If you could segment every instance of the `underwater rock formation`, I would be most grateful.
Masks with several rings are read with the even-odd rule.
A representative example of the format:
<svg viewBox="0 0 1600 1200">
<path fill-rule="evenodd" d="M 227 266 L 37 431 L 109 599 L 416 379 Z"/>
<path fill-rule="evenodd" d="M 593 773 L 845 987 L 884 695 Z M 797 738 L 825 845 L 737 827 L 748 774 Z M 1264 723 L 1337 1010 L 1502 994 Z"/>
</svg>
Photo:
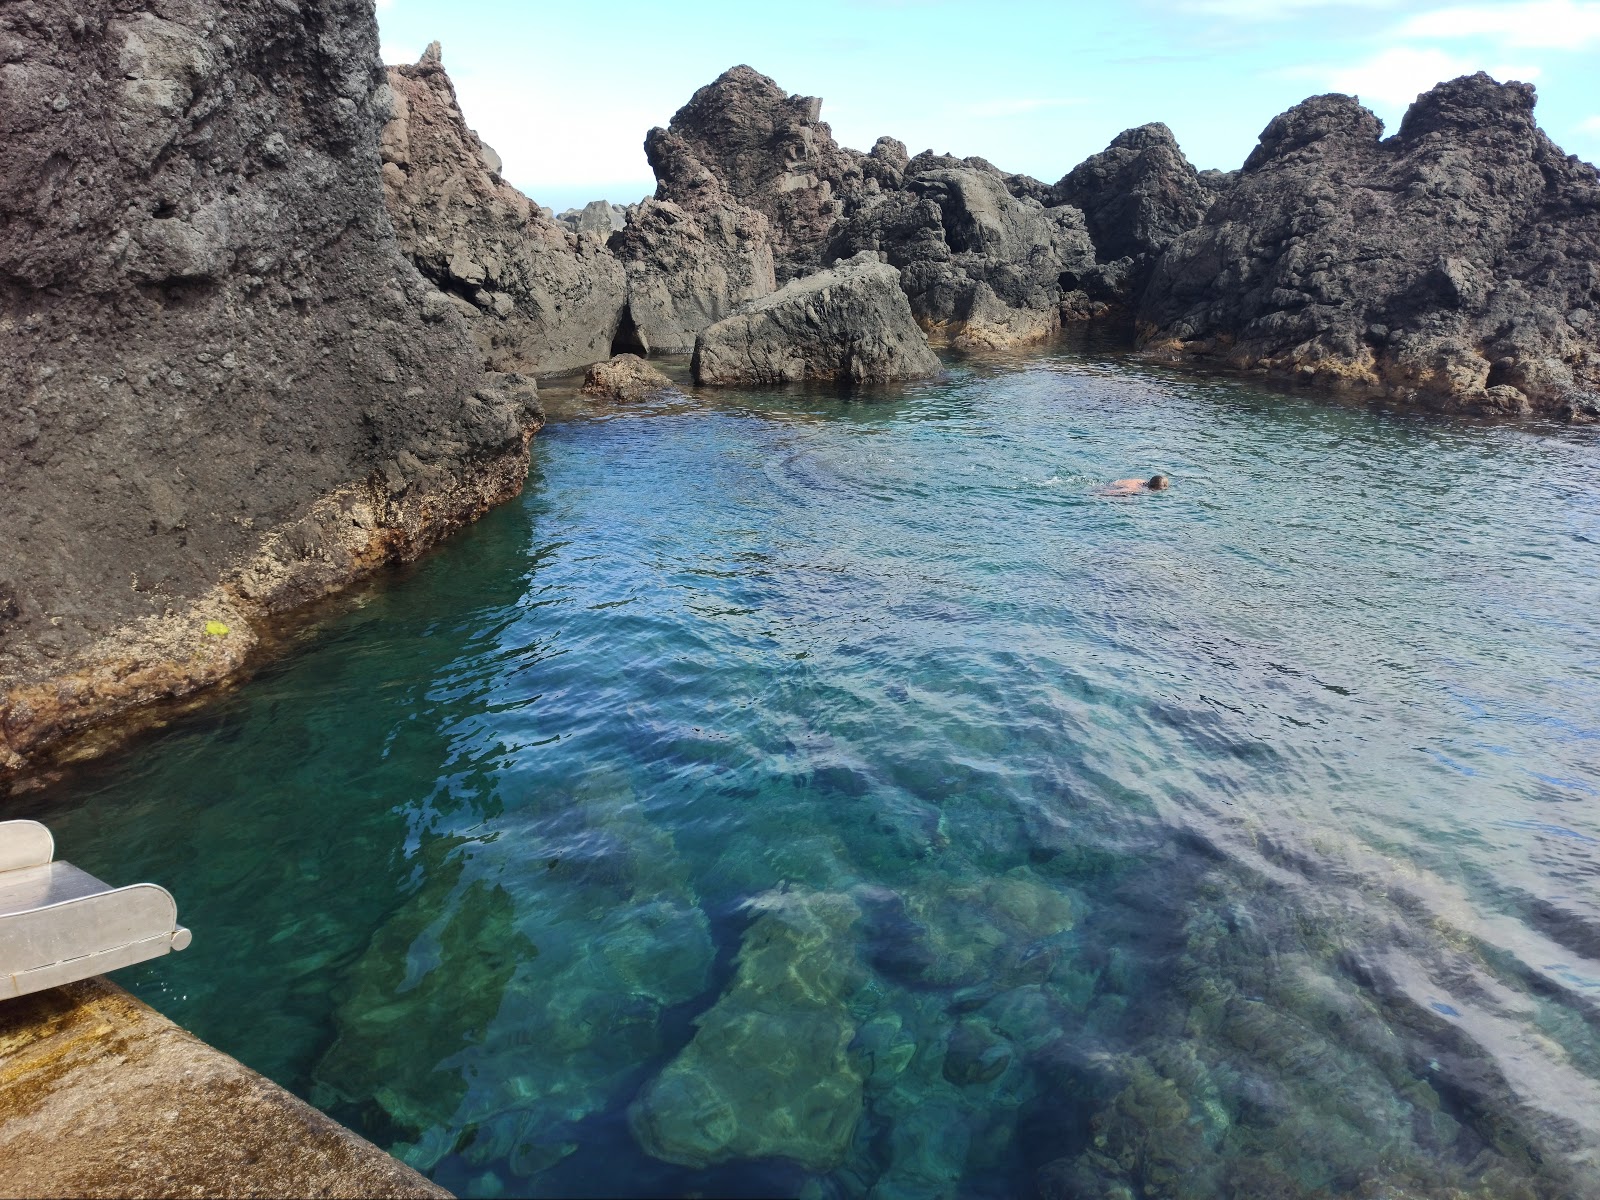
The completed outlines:
<svg viewBox="0 0 1600 1200">
<path fill-rule="evenodd" d="M 617 401 L 639 401 L 672 387 L 670 379 L 635 354 L 624 353 L 589 368 L 580 393 L 586 396 Z"/>
<path fill-rule="evenodd" d="M 379 184 L 378 133 L 394 102 L 379 62 L 371 7 L 349 0 L 230 7 L 204 2 L 137 11 L 109 3 L 41 0 L 0 13 L 0 392 L 0 739 L 0 770 L 17 766 L 43 744 L 152 700 L 187 694 L 234 673 L 255 644 L 259 617 L 335 589 L 389 559 L 407 557 L 522 487 L 529 437 L 541 419 L 531 384 L 485 376 L 459 313 L 426 308 L 433 291 L 400 252 Z"/>
<path fill-rule="evenodd" d="M 698 1018 L 696 1038 L 646 1087 L 630 1111 L 630 1124 L 640 1145 L 653 1156 L 678 1164 L 699 1167 L 738 1158 L 787 1157 L 814 1171 L 828 1171 L 843 1162 L 861 1113 L 865 1073 L 859 1060 L 847 1053 L 858 1028 L 846 1003 L 867 977 L 855 963 L 849 933 L 861 911 L 850 897 L 833 893 L 773 892 L 751 904 L 761 915 L 751 927 L 739 952 L 735 982 L 713 1008 Z"/>
<path fill-rule="evenodd" d="M 919 329 L 899 285 L 898 273 L 869 254 L 793 282 L 700 333 L 691 365 L 696 382 L 705 384 L 776 383 L 823 381 L 862 383 L 932 377 L 943 368 Z"/>
<path fill-rule="evenodd" d="M 1151 280 L 1138 319 L 1149 348 L 1335 387 L 1370 388 L 1439 409 L 1600 417 L 1600 177 L 1593 166 L 1563 154 L 1535 124 L 1533 86 L 1498 82 L 1481 73 L 1440 84 L 1416 100 L 1393 138 L 1381 140 L 1382 122 L 1350 96 L 1314 96 L 1270 122 L 1240 173 L 1200 226 L 1173 242 Z"/>
<path fill-rule="evenodd" d="M 551 373 L 573 370 L 609 356 L 626 302 L 625 274 L 605 247 L 613 231 L 609 211 L 602 203 L 587 227 L 580 221 L 576 230 L 554 219 L 500 178 L 500 160 L 464 122 L 451 81 L 441 62 L 438 43 L 431 44 L 417 64 L 388 68 L 395 99 L 394 115 L 382 132 L 384 192 L 403 250 L 441 293 L 430 301 L 434 315 L 452 308 L 465 317 L 490 369 Z"/>
</svg>

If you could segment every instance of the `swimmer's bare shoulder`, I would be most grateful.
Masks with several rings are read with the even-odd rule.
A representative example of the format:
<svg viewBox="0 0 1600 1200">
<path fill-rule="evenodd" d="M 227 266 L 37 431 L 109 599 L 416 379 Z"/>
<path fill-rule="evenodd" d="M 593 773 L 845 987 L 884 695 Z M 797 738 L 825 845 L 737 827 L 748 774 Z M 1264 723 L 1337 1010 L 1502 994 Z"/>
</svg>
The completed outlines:
<svg viewBox="0 0 1600 1200">
<path fill-rule="evenodd" d="M 1096 489 L 1096 494 L 1106 496 L 1127 496 L 1166 490 L 1170 485 L 1170 480 L 1164 475 L 1158 474 L 1147 480 L 1134 478 L 1117 480 Z"/>
</svg>

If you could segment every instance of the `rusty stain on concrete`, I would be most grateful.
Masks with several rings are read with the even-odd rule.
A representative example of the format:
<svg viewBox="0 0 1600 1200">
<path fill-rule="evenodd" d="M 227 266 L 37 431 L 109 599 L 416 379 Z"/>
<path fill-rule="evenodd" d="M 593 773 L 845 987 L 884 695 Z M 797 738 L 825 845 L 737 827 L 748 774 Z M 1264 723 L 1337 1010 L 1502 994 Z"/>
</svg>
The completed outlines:
<svg viewBox="0 0 1600 1200">
<path fill-rule="evenodd" d="M 446 1197 L 450 1194 L 299 1099 L 188 1033 L 111 983 L 96 979 L 0 1003 L 0 1197 L 218 1197 Z"/>
</svg>

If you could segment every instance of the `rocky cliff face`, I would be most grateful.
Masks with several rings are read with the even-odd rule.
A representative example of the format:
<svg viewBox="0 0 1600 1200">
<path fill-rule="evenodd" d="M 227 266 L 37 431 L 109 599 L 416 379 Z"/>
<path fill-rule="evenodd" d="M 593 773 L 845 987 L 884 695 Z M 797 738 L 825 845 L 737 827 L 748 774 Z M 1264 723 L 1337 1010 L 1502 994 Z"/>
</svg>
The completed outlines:
<svg viewBox="0 0 1600 1200">
<path fill-rule="evenodd" d="M 698 92 L 675 114 L 669 127 L 670 154 L 659 130 L 650 135 L 659 146 L 650 158 L 668 163 L 665 173 L 658 166 L 658 199 L 682 202 L 689 172 L 673 161 L 688 158 L 715 177 L 735 202 L 761 212 L 771 224 L 778 283 L 816 271 L 835 228 L 864 190 L 877 189 L 879 172 L 867 169 L 860 153 L 837 146 L 828 125 L 820 120 L 821 99 L 787 94 L 772 80 L 746 66 L 735 66 Z"/>
<path fill-rule="evenodd" d="M 221 4 L 166 0 L 135 9 L 101 0 L 40 0 L 0 10 L 0 736 L 0 763 L 15 767 L 35 746 L 146 700 L 186 692 L 227 675 L 247 657 L 260 615 L 326 592 L 389 557 L 406 555 L 520 487 L 537 407 L 530 387 L 483 375 L 463 319 L 452 310 L 423 315 L 430 288 L 400 253 L 379 189 L 378 131 L 393 104 L 376 52 L 376 27 L 364 0 Z"/>
<path fill-rule="evenodd" d="M 1202 179 L 1184 155 L 1167 125 L 1155 123 L 1122 132 L 1107 148 L 1077 166 L 1050 189 L 1049 203 L 1075 206 L 1082 211 L 1098 264 L 1104 264 L 1094 285 L 1116 294 L 1125 305 L 1136 305 L 1160 256 L 1178 237 L 1199 225 L 1220 190 Z"/>
<path fill-rule="evenodd" d="M 627 302 L 625 273 L 605 247 L 612 232 L 609 211 L 597 211 L 587 227 L 556 221 L 500 178 L 500 159 L 466 124 L 435 42 L 415 65 L 388 68 L 395 98 L 393 115 L 382 132 L 384 194 L 404 251 L 439 291 L 428 311 L 440 315 L 450 305 L 465 318 L 490 370 L 543 373 L 571 371 L 608 357 Z"/>
<path fill-rule="evenodd" d="M 1600 181 L 1593 167 L 1565 155 L 1535 126 L 1533 87 L 1478 75 L 1440 84 L 1417 100 L 1394 137 L 1382 141 L 1379 120 L 1347 95 L 1310 98 L 1271 122 L 1237 178 L 1211 209 L 1202 226 L 1175 238 L 1154 274 L 1139 316 L 1151 347 L 1332 386 L 1373 388 L 1428 406 L 1490 412 L 1538 412 L 1577 417 L 1600 415 Z"/>
<path fill-rule="evenodd" d="M 657 195 L 630 209 L 624 229 L 612 235 L 610 246 L 627 271 L 628 308 L 618 348 L 650 353 L 688 353 L 700 330 L 730 314 L 744 302 L 769 294 L 776 286 L 771 227 L 765 215 L 736 201 L 719 178 L 695 158 L 684 142 L 669 131 L 657 127 L 646 137 L 646 154 L 660 183 Z"/>
</svg>

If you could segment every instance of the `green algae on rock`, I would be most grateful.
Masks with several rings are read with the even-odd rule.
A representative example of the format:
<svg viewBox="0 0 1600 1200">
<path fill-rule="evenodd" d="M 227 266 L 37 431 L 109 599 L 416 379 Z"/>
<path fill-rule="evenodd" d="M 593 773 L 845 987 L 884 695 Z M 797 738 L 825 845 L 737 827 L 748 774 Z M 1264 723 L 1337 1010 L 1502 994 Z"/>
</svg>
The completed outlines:
<svg viewBox="0 0 1600 1200">
<path fill-rule="evenodd" d="M 846 1002 L 866 978 L 855 964 L 848 932 L 861 915 L 855 900 L 840 894 L 778 891 L 751 903 L 761 915 L 749 930 L 739 954 L 737 977 L 729 992 L 701 1018 L 695 1040 L 647 1087 L 629 1113 L 637 1141 L 651 1154 L 670 1162 L 699 1167 L 736 1158 L 785 1157 L 816 1171 L 830 1170 L 844 1159 L 861 1112 L 865 1071 L 847 1051 L 858 1029 Z"/>
</svg>

